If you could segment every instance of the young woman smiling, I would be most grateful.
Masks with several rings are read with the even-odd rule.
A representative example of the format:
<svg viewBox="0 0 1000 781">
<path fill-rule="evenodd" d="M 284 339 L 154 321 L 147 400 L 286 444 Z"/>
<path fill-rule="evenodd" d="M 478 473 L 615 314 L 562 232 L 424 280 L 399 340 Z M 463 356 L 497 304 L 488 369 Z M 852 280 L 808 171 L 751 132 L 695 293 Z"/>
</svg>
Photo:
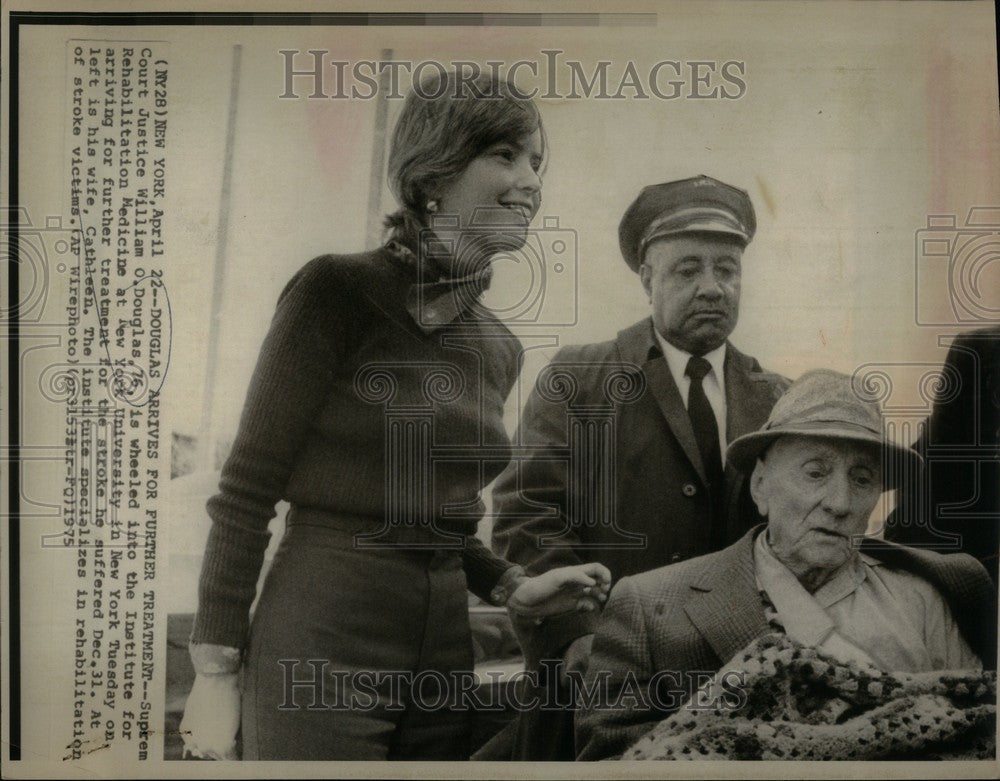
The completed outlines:
<svg viewBox="0 0 1000 781">
<path fill-rule="evenodd" d="M 387 243 L 357 255 L 319 257 L 306 264 L 285 287 L 257 363 L 231 454 L 222 471 L 219 493 L 207 503 L 213 523 L 199 582 L 199 607 L 190 647 L 197 676 L 182 725 L 188 750 L 198 756 L 234 759 L 236 729 L 241 725 L 245 759 L 468 759 L 469 713 L 448 708 L 452 675 L 473 670 L 466 591 L 539 620 L 564 611 L 594 609 L 606 596 L 611 576 L 600 563 L 561 568 L 534 578 L 494 554 L 473 536 L 484 509 L 479 493 L 505 466 L 509 442 L 502 420 L 503 404 L 519 373 L 520 343 L 478 300 L 490 280 L 491 255 L 521 247 L 540 202 L 545 136 L 537 109 L 509 83 L 485 76 L 473 81 L 448 74 L 408 96 L 395 129 L 389 160 L 389 178 L 401 208 L 386 219 Z M 249 615 L 268 539 L 267 524 L 281 498 L 291 503 L 284 536 L 262 588 L 252 622 Z M 472 458 L 428 461 L 429 444 L 472 454 Z M 390 419 L 402 409 L 419 411 L 417 417 L 393 429 Z"/>
</svg>

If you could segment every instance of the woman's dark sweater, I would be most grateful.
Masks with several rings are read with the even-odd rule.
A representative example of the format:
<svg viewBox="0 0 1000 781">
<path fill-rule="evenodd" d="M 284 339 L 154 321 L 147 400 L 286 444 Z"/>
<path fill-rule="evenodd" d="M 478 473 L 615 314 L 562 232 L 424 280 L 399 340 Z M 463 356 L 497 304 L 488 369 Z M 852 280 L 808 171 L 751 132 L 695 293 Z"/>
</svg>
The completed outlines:
<svg viewBox="0 0 1000 781">
<path fill-rule="evenodd" d="M 236 439 L 222 471 L 219 493 L 207 502 L 212 524 L 199 584 L 199 608 L 191 641 L 241 648 L 246 642 L 251 607 L 277 501 L 283 499 L 306 512 L 319 512 L 379 532 L 390 518 L 432 518 L 440 534 L 424 525 L 391 525 L 394 541 L 433 546 L 447 532 L 458 533 L 470 590 L 485 599 L 509 564 L 472 537 L 484 509 L 479 494 L 508 461 L 509 442 L 503 423 L 503 406 L 520 370 L 520 343 L 506 327 L 487 313 L 469 313 L 428 333 L 418 325 L 406 304 L 419 280 L 416 265 L 385 247 L 358 255 L 318 257 L 302 268 L 283 290 L 249 388 Z M 428 442 L 438 451 L 425 484 L 406 484 L 412 471 L 402 464 Z M 397 436 L 391 452 L 386 443 L 391 419 Z M 393 468 L 386 469 L 387 451 Z"/>
</svg>

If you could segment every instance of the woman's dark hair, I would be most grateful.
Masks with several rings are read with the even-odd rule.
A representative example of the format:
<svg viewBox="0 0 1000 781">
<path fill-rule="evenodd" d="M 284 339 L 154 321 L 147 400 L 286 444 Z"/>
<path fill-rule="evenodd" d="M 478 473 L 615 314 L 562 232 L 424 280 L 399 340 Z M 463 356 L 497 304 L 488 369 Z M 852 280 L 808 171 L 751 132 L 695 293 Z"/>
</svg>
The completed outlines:
<svg viewBox="0 0 1000 781">
<path fill-rule="evenodd" d="M 427 225 L 427 204 L 437 190 L 459 176 L 471 161 L 492 145 L 502 141 L 517 141 L 536 130 L 541 130 L 543 158 L 545 154 L 545 139 L 540 116 L 532 100 L 519 91 L 513 83 L 484 72 L 473 78 L 453 72 L 440 71 L 416 85 L 406 99 L 394 130 L 388 161 L 388 180 L 401 208 L 386 217 L 385 226 L 395 239 L 413 247 L 419 231 Z"/>
</svg>

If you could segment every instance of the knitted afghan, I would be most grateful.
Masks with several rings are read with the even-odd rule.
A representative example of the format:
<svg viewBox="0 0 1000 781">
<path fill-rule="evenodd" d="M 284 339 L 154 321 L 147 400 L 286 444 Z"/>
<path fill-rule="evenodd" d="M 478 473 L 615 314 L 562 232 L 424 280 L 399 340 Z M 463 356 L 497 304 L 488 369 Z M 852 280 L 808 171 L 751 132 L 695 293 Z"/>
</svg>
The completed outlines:
<svg viewBox="0 0 1000 781">
<path fill-rule="evenodd" d="M 744 685 L 729 690 L 745 692 L 745 701 L 737 708 L 692 709 L 686 705 L 659 724 L 625 752 L 621 759 L 846 760 L 995 759 L 996 672 L 966 670 L 925 673 L 885 673 L 875 668 L 840 661 L 815 648 L 804 646 L 777 632 L 757 639 L 736 655 L 726 668 L 743 674 Z"/>
</svg>

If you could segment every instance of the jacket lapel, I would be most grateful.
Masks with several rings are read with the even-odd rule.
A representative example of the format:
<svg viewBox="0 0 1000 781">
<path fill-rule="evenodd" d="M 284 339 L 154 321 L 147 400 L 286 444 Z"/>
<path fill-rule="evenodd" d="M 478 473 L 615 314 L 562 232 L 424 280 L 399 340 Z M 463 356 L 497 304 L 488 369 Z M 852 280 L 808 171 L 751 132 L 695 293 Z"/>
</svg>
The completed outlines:
<svg viewBox="0 0 1000 781">
<path fill-rule="evenodd" d="M 765 423 L 776 400 L 771 382 L 773 375 L 763 372 L 755 360 L 745 355 L 729 344 L 727 348 L 724 370 L 726 387 L 727 419 L 727 443 L 743 435 L 757 430 Z"/>
<path fill-rule="evenodd" d="M 641 367 L 646 381 L 647 391 L 651 393 L 677 441 L 704 484 L 708 484 L 694 432 L 685 406 L 665 359 L 660 352 L 655 340 L 651 317 L 620 332 L 617 340 L 622 358 Z M 650 359 L 650 350 L 655 346 L 657 356 Z"/>
<path fill-rule="evenodd" d="M 693 594 L 683 609 L 724 665 L 738 651 L 755 638 L 767 632 L 768 628 L 755 578 L 752 555 L 752 547 L 756 534 L 764 528 L 758 525 L 737 542 L 712 558 L 712 565 L 704 571 L 701 577 L 690 585 Z"/>
<path fill-rule="evenodd" d="M 661 357 L 645 362 L 643 369 L 649 391 L 651 392 L 674 435 L 688 459 L 694 467 L 704 485 L 708 486 L 708 481 L 698 448 L 691 421 L 665 358 Z"/>
<path fill-rule="evenodd" d="M 724 369 L 726 387 L 727 423 L 726 442 L 730 443 L 741 436 L 759 430 L 767 420 L 776 399 L 774 382 L 775 375 L 764 372 L 756 361 L 728 344 Z M 743 479 L 727 460 L 725 467 L 726 485 L 730 488 L 726 499 L 726 506 L 732 515 L 736 510 Z"/>
</svg>

